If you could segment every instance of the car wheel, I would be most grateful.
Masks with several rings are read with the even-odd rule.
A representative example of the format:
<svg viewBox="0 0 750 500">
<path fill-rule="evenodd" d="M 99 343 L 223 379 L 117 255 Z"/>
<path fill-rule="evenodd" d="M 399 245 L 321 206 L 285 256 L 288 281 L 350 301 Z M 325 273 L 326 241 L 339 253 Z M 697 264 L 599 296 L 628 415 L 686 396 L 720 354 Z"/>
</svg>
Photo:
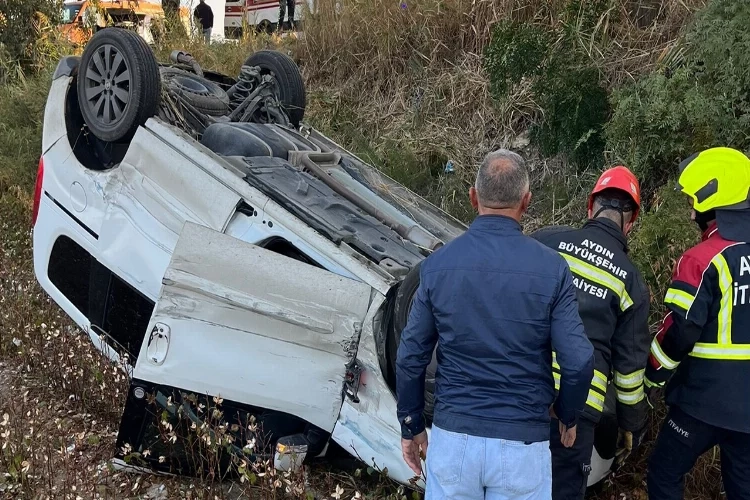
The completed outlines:
<svg viewBox="0 0 750 500">
<path fill-rule="evenodd" d="M 274 26 L 270 21 L 266 20 L 262 20 L 257 26 L 257 32 L 259 33 L 272 34 L 274 30 Z"/>
<path fill-rule="evenodd" d="M 259 67 L 262 75 L 271 74 L 277 82 L 279 99 L 292 124 L 297 128 L 304 116 L 306 104 L 305 88 L 302 76 L 296 63 L 288 56 L 280 52 L 272 50 L 261 50 L 250 55 L 245 62 L 244 66 Z"/>
<path fill-rule="evenodd" d="M 388 349 L 391 366 L 395 371 L 396 356 L 402 332 L 406 325 L 413 300 L 419 285 L 419 275 L 421 267 L 421 261 L 409 271 L 396 292 L 393 315 L 388 336 Z M 433 350 L 431 361 L 427 368 L 425 388 L 425 404 L 424 415 L 428 422 L 432 421 L 434 409 L 435 376 L 437 367 L 436 350 Z"/>
<path fill-rule="evenodd" d="M 167 67 L 160 67 L 160 73 L 163 84 L 181 99 L 187 102 L 197 110 L 211 116 L 223 116 L 229 113 L 229 99 L 225 91 L 217 84 L 197 75 L 177 68 Z"/>
<path fill-rule="evenodd" d="M 77 84 L 79 106 L 86 124 L 95 137 L 107 142 L 128 141 L 147 119 L 157 114 L 161 89 L 161 83 L 157 62 L 149 46 L 138 34 L 126 29 L 116 28 L 107 28 L 96 32 L 86 46 L 82 55 Z"/>
</svg>

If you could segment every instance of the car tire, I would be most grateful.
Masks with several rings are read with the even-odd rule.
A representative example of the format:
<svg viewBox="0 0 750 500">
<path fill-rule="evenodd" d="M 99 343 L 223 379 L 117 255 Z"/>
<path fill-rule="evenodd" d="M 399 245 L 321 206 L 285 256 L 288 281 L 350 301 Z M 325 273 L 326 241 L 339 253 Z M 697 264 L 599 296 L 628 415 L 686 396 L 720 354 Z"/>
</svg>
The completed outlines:
<svg viewBox="0 0 750 500">
<path fill-rule="evenodd" d="M 161 67 L 159 71 L 164 86 L 199 111 L 211 116 L 223 116 L 229 113 L 229 98 L 225 91 L 217 84 L 207 79 L 190 72 L 171 67 Z"/>
<path fill-rule="evenodd" d="M 292 124 L 297 128 L 304 117 L 306 102 L 305 88 L 301 73 L 296 63 L 288 56 L 280 52 L 272 50 L 260 50 L 247 57 L 244 66 L 259 67 L 262 75 L 271 74 L 277 82 L 279 99 Z"/>
<path fill-rule="evenodd" d="M 92 134 L 102 141 L 109 142 L 119 142 L 129 140 L 147 119 L 157 114 L 160 99 L 161 83 L 157 61 L 147 43 L 135 32 L 125 29 L 112 27 L 97 31 L 86 45 L 82 55 L 77 84 L 79 106 L 85 122 Z"/>
<path fill-rule="evenodd" d="M 406 326 L 412 303 L 420 282 L 420 272 L 422 261 L 419 261 L 407 274 L 397 290 L 394 301 L 394 308 L 387 339 L 389 356 L 392 369 L 395 370 L 397 353 L 402 331 Z M 433 349 L 432 358 L 427 368 L 425 386 L 425 400 L 424 415 L 428 423 L 432 421 L 434 410 L 435 376 L 437 367 L 436 350 Z"/>
</svg>

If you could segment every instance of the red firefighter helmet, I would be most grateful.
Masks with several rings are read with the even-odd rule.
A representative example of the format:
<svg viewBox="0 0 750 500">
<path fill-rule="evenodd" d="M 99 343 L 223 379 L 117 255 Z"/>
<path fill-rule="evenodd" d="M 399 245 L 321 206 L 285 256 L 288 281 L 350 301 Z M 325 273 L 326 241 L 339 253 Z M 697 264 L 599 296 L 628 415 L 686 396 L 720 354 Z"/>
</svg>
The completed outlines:
<svg viewBox="0 0 750 500">
<path fill-rule="evenodd" d="M 611 168 L 602 173 L 588 198 L 588 210 L 591 211 L 595 195 L 607 189 L 617 189 L 625 192 L 633 199 L 635 206 L 633 217 L 631 222 L 634 222 L 639 214 L 641 202 L 640 186 L 637 178 L 629 169 L 624 166 L 619 165 Z"/>
</svg>

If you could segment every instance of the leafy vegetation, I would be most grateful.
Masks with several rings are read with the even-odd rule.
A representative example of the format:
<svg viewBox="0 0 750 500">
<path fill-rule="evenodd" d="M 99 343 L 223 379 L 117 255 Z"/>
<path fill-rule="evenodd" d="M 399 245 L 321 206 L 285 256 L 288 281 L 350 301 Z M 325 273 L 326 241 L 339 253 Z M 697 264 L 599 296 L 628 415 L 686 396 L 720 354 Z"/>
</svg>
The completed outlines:
<svg viewBox="0 0 750 500">
<path fill-rule="evenodd" d="M 580 42 L 581 35 L 591 32 L 608 2 L 600 0 L 589 2 L 569 0 L 560 15 L 561 23 L 542 25 L 513 21 L 501 21 L 495 28 L 490 42 L 484 52 L 484 66 L 490 81 L 490 88 L 495 99 L 504 99 L 511 87 L 530 80 L 532 95 L 540 109 L 531 126 L 531 140 L 543 155 L 549 157 L 561 155 L 582 169 L 601 164 L 604 158 L 603 126 L 609 115 L 608 91 L 601 85 L 602 75 Z"/>
<path fill-rule="evenodd" d="M 8 75 L 17 75 L 17 67 L 23 70 L 38 69 L 38 62 L 45 59 L 50 55 L 48 51 L 50 47 L 48 43 L 55 25 L 59 19 L 62 6 L 62 0 L 4 0 L 0 4 L 0 85 Z"/>
<path fill-rule="evenodd" d="M 600 71 L 594 67 L 578 67 L 568 64 L 563 60 L 555 59 L 534 87 L 543 115 L 539 123 L 533 125 L 531 138 L 542 154 L 549 157 L 561 154 L 581 169 L 600 166 L 603 162 L 605 142 L 601 132 L 609 114 L 608 94 L 605 88 L 600 85 Z"/>
<path fill-rule="evenodd" d="M 616 155 L 632 167 L 654 189 L 676 173 L 676 165 L 682 159 L 699 150 L 716 146 L 727 146 L 746 151 L 750 148 L 750 55 L 750 31 L 747 27 L 750 20 L 750 3 L 727 0 L 714 0 L 698 14 L 694 22 L 689 25 L 683 39 L 673 47 L 672 54 L 664 68 L 631 85 L 624 87 L 613 94 L 614 115 L 607 127 L 609 145 Z"/>
<path fill-rule="evenodd" d="M 492 39 L 484 53 L 484 68 L 490 78 L 490 85 L 493 95 L 497 99 L 501 99 L 507 94 L 511 86 L 520 84 L 524 78 L 536 76 L 541 70 L 551 48 L 552 35 L 541 26 L 528 23 L 509 21 L 501 21 L 493 30 Z"/>
</svg>

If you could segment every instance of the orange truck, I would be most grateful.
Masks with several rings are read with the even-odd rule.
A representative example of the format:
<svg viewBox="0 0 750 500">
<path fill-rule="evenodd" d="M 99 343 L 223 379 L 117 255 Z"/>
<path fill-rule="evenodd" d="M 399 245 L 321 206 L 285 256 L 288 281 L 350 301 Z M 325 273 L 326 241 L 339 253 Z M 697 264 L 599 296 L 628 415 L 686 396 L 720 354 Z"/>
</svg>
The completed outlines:
<svg viewBox="0 0 750 500">
<path fill-rule="evenodd" d="M 77 49 L 81 50 L 93 33 L 108 26 L 115 26 L 129 28 L 138 32 L 149 44 L 153 44 L 157 35 L 158 26 L 163 26 L 165 14 L 161 4 L 142 0 L 86 0 L 82 1 L 66 1 L 63 5 L 62 19 L 59 29 Z M 190 18 L 188 9 L 180 7 L 180 17 L 187 30 L 191 31 Z"/>
</svg>

